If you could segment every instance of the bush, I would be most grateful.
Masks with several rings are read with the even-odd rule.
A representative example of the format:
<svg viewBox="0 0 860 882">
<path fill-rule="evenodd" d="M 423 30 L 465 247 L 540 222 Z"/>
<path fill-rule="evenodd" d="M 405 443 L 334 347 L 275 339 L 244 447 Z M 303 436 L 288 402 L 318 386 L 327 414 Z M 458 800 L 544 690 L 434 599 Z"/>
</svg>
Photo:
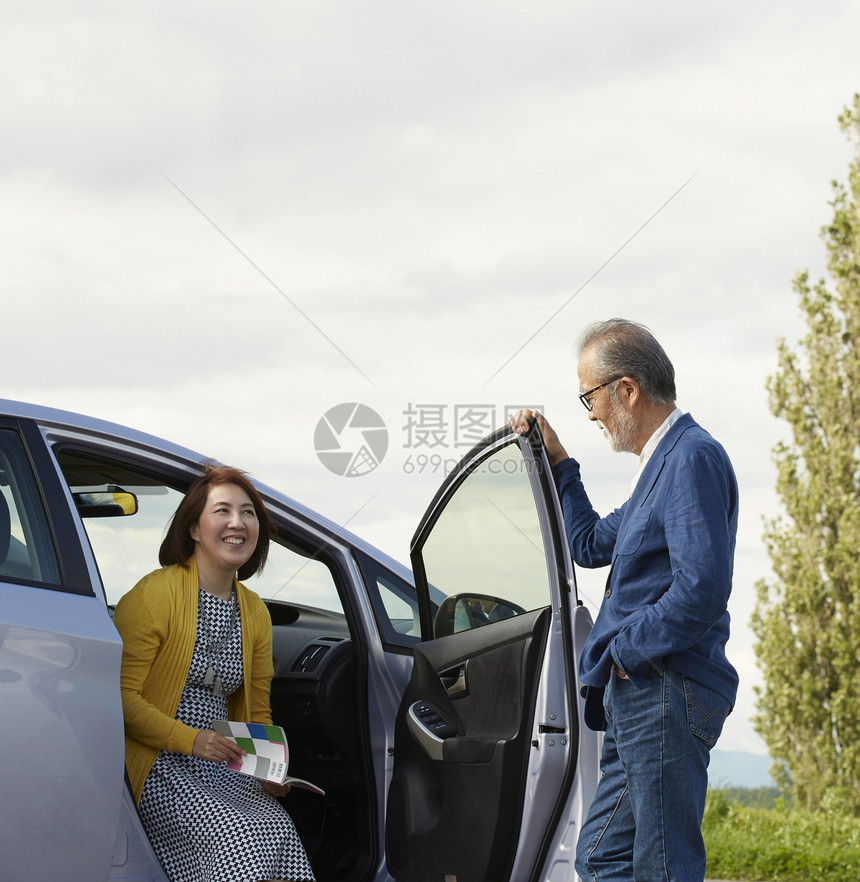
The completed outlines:
<svg viewBox="0 0 860 882">
<path fill-rule="evenodd" d="M 707 873 L 709 878 L 741 879 L 753 882 L 856 882 L 860 879 L 860 819 L 833 812 L 812 814 L 789 806 L 779 798 L 772 809 L 744 806 L 726 790 L 710 790 L 702 828 L 708 855 Z"/>
</svg>

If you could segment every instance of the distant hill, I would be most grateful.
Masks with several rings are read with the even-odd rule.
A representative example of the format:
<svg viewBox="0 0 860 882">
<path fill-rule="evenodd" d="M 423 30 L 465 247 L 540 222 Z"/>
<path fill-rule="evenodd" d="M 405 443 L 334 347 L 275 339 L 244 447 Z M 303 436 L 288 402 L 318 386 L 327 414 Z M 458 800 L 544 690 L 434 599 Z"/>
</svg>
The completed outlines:
<svg viewBox="0 0 860 882">
<path fill-rule="evenodd" d="M 711 752 L 709 771 L 709 783 L 712 788 L 722 786 L 747 788 L 774 787 L 775 783 L 770 776 L 769 769 L 774 763 L 770 756 L 740 751 L 727 751 L 716 749 Z"/>
</svg>

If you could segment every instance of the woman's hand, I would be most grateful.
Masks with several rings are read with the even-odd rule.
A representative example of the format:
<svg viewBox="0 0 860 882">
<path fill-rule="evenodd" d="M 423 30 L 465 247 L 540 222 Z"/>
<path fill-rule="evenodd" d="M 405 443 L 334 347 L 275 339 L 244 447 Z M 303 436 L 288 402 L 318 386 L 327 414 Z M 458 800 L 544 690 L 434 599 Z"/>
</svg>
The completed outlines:
<svg viewBox="0 0 860 882">
<path fill-rule="evenodd" d="M 289 784 L 280 785 L 269 781 L 261 781 L 261 784 L 264 791 L 276 797 L 283 797 L 292 790 Z"/>
<path fill-rule="evenodd" d="M 242 758 L 246 752 L 233 741 L 211 730 L 200 730 L 195 738 L 192 751 L 193 756 L 217 763 L 225 761 L 241 762 Z"/>
</svg>

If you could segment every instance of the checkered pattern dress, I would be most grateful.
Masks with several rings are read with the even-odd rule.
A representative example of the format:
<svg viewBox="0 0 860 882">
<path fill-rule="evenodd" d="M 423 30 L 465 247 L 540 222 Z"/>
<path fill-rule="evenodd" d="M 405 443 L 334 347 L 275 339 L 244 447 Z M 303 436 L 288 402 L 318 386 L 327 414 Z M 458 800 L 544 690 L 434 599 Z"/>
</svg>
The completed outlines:
<svg viewBox="0 0 860 882">
<path fill-rule="evenodd" d="M 276 799 L 264 791 L 257 779 L 229 770 L 224 762 L 219 764 L 180 753 L 160 751 L 144 785 L 139 805 L 141 818 L 155 852 L 171 882 L 257 882 L 264 879 L 314 880 L 314 875 L 291 818 Z M 177 718 L 196 729 L 209 729 L 214 719 L 227 719 L 227 696 L 242 686 L 243 676 L 241 631 L 235 594 L 228 603 L 199 590 L 197 634 L 192 662 L 177 712 Z M 211 687 L 203 684 L 209 661 L 204 651 L 214 635 L 226 635 L 235 603 L 232 634 L 216 662 L 223 695 L 215 695 Z"/>
</svg>

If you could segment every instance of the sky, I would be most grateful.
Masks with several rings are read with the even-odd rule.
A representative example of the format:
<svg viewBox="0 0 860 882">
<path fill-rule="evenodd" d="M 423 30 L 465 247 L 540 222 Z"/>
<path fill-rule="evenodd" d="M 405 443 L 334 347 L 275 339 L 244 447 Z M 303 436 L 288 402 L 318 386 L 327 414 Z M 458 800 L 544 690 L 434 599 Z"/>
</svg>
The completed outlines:
<svg viewBox="0 0 860 882">
<path fill-rule="evenodd" d="M 724 444 L 738 472 L 741 506 L 729 653 L 743 681 L 720 744 L 724 749 L 767 752 L 751 723 L 758 677 L 749 622 L 757 581 L 771 574 L 762 539 L 763 519 L 779 513 L 771 451 L 787 429 L 769 413 L 765 382 L 775 369 L 777 339 L 796 341 L 804 332 L 791 279 L 804 268 L 816 279 L 826 270 L 820 227 L 830 219 L 831 180 L 846 178 L 851 149 L 836 121 L 860 85 L 860 6 L 845 1 L 700 4 L 537 0 L 533 3 L 367 0 L 122 3 L 33 0 L 5 4 L 0 40 L 0 209 L 4 396 L 101 417 L 163 437 L 242 468 L 354 531 L 405 563 L 410 537 L 445 472 L 482 432 L 502 423 L 511 406 L 539 406 L 580 462 L 594 506 L 604 514 L 622 502 L 637 465 L 633 456 L 613 454 L 578 402 L 573 342 L 584 324 L 620 315 L 649 325 L 676 365 L 679 404 Z M 349 478 L 331 471 L 315 453 L 315 431 L 325 412 L 342 403 L 361 403 L 379 416 L 388 433 L 388 447 L 377 468 Z M 579 573 L 580 595 L 595 612 L 606 573 Z"/>
</svg>

